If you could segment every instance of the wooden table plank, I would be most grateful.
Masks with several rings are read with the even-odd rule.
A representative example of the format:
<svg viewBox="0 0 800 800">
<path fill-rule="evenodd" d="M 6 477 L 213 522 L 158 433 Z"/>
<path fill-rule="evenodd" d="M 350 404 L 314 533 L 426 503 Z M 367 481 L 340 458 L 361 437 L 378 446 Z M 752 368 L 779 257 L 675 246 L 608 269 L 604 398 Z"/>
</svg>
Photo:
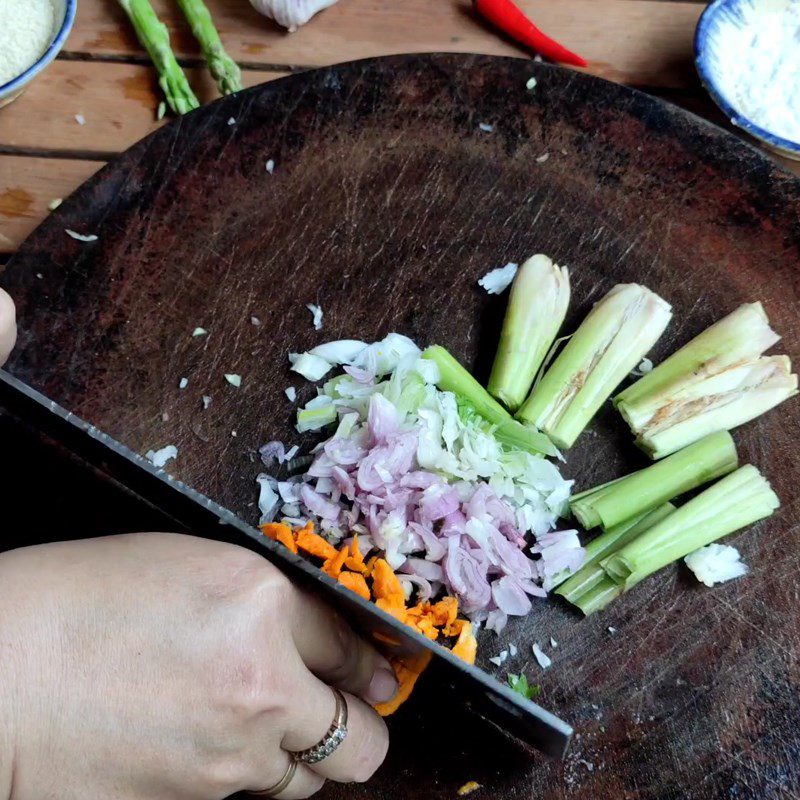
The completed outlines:
<svg viewBox="0 0 800 800">
<path fill-rule="evenodd" d="M 43 73 L 14 104 L 0 114 L 0 147 L 14 147 L 22 150 L 41 149 L 109 155 L 123 151 L 164 123 L 157 120 L 156 111 L 162 96 L 152 67 L 143 65 L 59 60 Z M 187 75 L 201 102 L 206 103 L 218 97 L 216 87 L 207 70 L 199 68 L 187 69 Z M 243 74 L 243 83 L 249 87 L 280 76 L 285 73 L 246 70 Z M 86 121 L 82 126 L 75 120 L 78 113 Z"/>
<path fill-rule="evenodd" d="M 0 160 L 0 253 L 13 252 L 23 240 L 49 212 L 48 204 L 55 198 L 65 197 L 102 166 L 102 162 L 91 161 L 11 156 L 2 156 Z"/>
<path fill-rule="evenodd" d="M 378 55 L 427 51 L 472 52 L 506 55 L 526 55 L 525 51 L 498 36 L 475 16 L 468 0 L 437 0 L 344 0 L 319 14 L 312 23 L 290 35 L 257 13 L 247 0 L 207 0 L 224 43 L 234 57 L 249 64 L 315 66 Z M 662 2 L 643 0 L 520 0 L 521 7 L 547 32 L 591 60 L 591 71 L 608 79 L 639 85 L 684 86 L 697 84 L 692 61 L 693 31 L 703 6 L 690 2 Z M 144 55 L 122 11 L 111 0 L 80 0 L 76 25 L 66 47 L 68 51 L 110 56 Z M 181 56 L 197 56 L 198 50 L 173 0 L 154 0 L 153 4 L 172 34 L 174 47 Z"/>
</svg>

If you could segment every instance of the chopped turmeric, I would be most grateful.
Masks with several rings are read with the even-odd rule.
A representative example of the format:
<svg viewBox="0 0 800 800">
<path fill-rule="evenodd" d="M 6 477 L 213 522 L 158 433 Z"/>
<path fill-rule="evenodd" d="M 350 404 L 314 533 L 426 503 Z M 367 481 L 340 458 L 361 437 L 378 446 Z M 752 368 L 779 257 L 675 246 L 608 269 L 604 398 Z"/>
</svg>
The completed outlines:
<svg viewBox="0 0 800 800">
<path fill-rule="evenodd" d="M 350 549 L 351 555 L 345 560 L 345 567 L 349 570 L 360 573 L 363 575 L 367 574 L 367 567 L 364 561 L 363 555 L 360 551 L 358 545 L 358 535 L 354 534 L 352 543 Z"/>
<path fill-rule="evenodd" d="M 448 626 L 452 625 L 457 618 L 458 604 L 457 598 L 453 596 L 446 596 L 430 607 L 433 615 L 435 624 L 440 627 L 447 625 Z"/>
<path fill-rule="evenodd" d="M 333 558 L 337 555 L 336 549 L 322 537 L 314 533 L 313 528 L 313 523 L 308 522 L 303 528 L 297 531 L 295 540 L 298 548 L 311 555 L 322 559 L 326 561 Z"/>
<path fill-rule="evenodd" d="M 378 714 L 383 717 L 388 716 L 395 712 L 409 697 L 422 671 L 414 671 L 402 663 L 399 659 L 393 658 L 389 661 L 393 668 L 398 681 L 398 690 L 394 697 L 388 702 L 375 705 L 374 707 Z"/>
<path fill-rule="evenodd" d="M 372 572 L 373 586 L 373 592 L 377 600 L 385 600 L 388 605 L 399 608 L 405 608 L 405 594 L 399 580 L 385 559 L 379 558 L 375 561 Z"/>
<path fill-rule="evenodd" d="M 347 546 L 343 546 L 333 558 L 326 560 L 321 569 L 324 572 L 333 578 L 338 579 L 349 553 L 349 549 Z"/>
<path fill-rule="evenodd" d="M 364 576 L 357 572 L 341 572 L 338 576 L 338 582 L 368 601 L 372 598 Z"/>
<path fill-rule="evenodd" d="M 294 535 L 288 525 L 281 523 L 265 523 L 259 526 L 263 534 L 272 540 L 280 542 L 292 552 L 297 554 L 298 550 L 295 540 Z"/>
<path fill-rule="evenodd" d="M 402 623 L 407 623 L 407 613 L 405 607 L 401 604 L 399 605 L 391 601 L 384 598 L 378 598 L 375 601 L 377 607 L 393 616 Z M 373 592 L 375 591 L 375 587 L 373 583 Z"/>
<path fill-rule="evenodd" d="M 457 796 L 465 796 L 470 794 L 476 791 L 481 788 L 481 785 L 475 781 L 468 781 L 460 787 L 457 791 Z"/>
<path fill-rule="evenodd" d="M 371 577 L 373 572 L 374 566 L 378 559 L 378 556 L 373 556 L 366 562 L 365 569 L 366 567 L 365 577 Z"/>
<path fill-rule="evenodd" d="M 477 652 L 477 641 L 473 632 L 472 623 L 465 622 L 460 633 L 457 641 L 452 649 L 452 653 L 459 658 L 469 664 L 474 664 Z"/>
</svg>

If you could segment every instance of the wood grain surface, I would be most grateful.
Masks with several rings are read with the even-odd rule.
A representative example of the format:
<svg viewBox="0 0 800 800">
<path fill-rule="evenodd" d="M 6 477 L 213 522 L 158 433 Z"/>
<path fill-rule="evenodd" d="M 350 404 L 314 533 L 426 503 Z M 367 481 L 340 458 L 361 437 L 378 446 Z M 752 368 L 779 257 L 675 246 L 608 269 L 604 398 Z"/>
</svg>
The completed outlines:
<svg viewBox="0 0 800 800">
<path fill-rule="evenodd" d="M 161 99 L 151 67 L 116 0 L 80 0 L 74 29 L 61 56 L 10 107 L 0 110 L 0 264 L 47 214 L 47 205 L 54 196 L 65 196 L 113 153 L 120 153 L 158 125 L 154 115 Z M 401 52 L 450 51 L 529 56 L 522 48 L 503 38 L 474 15 L 467 0 L 345 0 L 318 15 L 313 23 L 290 35 L 256 13 L 247 0 L 207 0 L 227 47 L 242 63 L 246 87 L 290 71 L 370 56 Z M 693 30 L 704 3 L 655 0 L 521 0 L 521 5 L 543 29 L 590 58 L 590 73 L 640 87 L 731 128 L 699 85 L 693 66 Z M 200 99 L 205 102 L 216 96 L 205 71 L 199 68 L 198 49 L 172 0 L 156 0 L 154 6 L 167 24 L 180 59 Z M 97 161 L 95 168 L 87 164 L 77 172 L 63 159 Z M 42 157 L 54 159 L 43 177 Z M 785 160 L 784 166 L 798 172 L 800 166 Z M 76 113 L 85 118 L 83 127 L 74 122 Z"/>
<path fill-rule="evenodd" d="M 244 93 L 166 127 L 133 148 L 58 209 L 10 262 L 1 280 L 19 302 L 22 335 L 10 371 L 141 452 L 170 443 L 180 448 L 175 474 L 249 520 L 255 520 L 256 447 L 268 439 L 296 440 L 283 388 L 294 382 L 305 400 L 313 390 L 287 371 L 285 354 L 337 336 L 376 338 L 392 329 L 447 346 L 485 379 L 505 302 L 478 292 L 474 282 L 488 268 L 541 250 L 570 265 L 576 284 L 567 329 L 616 281 L 642 281 L 673 303 L 677 318 L 653 353 L 656 360 L 743 301 L 761 299 L 783 339 L 781 352 L 800 353 L 798 182 L 754 149 L 686 114 L 619 86 L 555 68 L 515 60 L 441 56 L 398 58 L 300 74 Z M 483 797 L 577 800 L 589 797 L 658 800 L 796 797 L 800 778 L 798 576 L 797 442 L 800 418 L 796 401 L 744 428 L 736 436 L 742 458 L 766 470 L 784 504 L 771 520 L 733 538 L 752 568 L 749 577 L 708 592 L 679 569 L 666 569 L 597 617 L 583 620 L 559 603 L 540 603 L 527 619 L 510 624 L 502 639 L 482 636 L 481 664 L 499 676 L 522 670 L 543 687 L 542 703 L 577 726 L 579 737 L 564 765 L 525 754 L 463 717 L 440 719 L 428 713 L 437 687 L 431 679 L 391 724 L 395 747 L 386 768 L 366 787 L 329 787 L 327 796 L 346 798 L 450 798 L 467 779 L 483 783 Z M 643 464 L 620 420 L 608 410 L 570 451 L 565 471 L 584 488 Z M 513 641 L 521 655 L 497 671 L 487 660 Z M 555 657 L 552 669 L 541 672 L 529 652 L 537 640 Z M 315 333 L 304 303 L 322 303 L 326 329 Z M 86 245 L 65 236 L 65 227 L 100 236 Z M 224 382 L 229 371 L 244 376 L 238 391 Z M 190 337 L 197 324 L 211 331 L 205 340 Z M 201 394 L 214 397 L 209 411 L 201 411 Z M 535 92 L 524 87 L 531 74 L 539 78 Z M 268 157 L 277 162 L 273 176 L 263 168 Z"/>
</svg>

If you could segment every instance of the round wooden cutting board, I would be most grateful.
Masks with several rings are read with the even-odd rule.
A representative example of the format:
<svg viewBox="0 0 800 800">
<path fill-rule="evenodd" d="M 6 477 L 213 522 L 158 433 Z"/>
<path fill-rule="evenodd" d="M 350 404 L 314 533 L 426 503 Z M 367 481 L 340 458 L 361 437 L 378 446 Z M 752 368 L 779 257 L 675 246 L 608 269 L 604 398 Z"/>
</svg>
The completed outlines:
<svg viewBox="0 0 800 800">
<path fill-rule="evenodd" d="M 487 296 L 475 283 L 489 269 L 543 251 L 571 269 L 574 299 L 565 328 L 570 331 L 597 299 L 617 282 L 642 282 L 674 304 L 675 319 L 651 356 L 656 361 L 744 301 L 762 300 L 789 356 L 800 354 L 799 308 L 800 184 L 760 153 L 697 118 L 629 89 L 555 67 L 512 59 L 464 56 L 403 56 L 360 62 L 291 76 L 204 107 L 142 141 L 88 182 L 39 228 L 8 265 L 1 282 L 18 301 L 21 335 L 9 371 L 141 453 L 173 443 L 181 453 L 169 471 L 252 523 L 256 520 L 256 447 L 270 439 L 298 442 L 284 388 L 293 383 L 304 402 L 315 390 L 288 370 L 286 355 L 335 338 L 377 339 L 392 330 L 447 347 L 486 380 L 506 300 Z M 486 788 L 474 797 L 672 799 L 789 797 L 800 784 L 800 628 L 798 624 L 800 415 L 794 400 L 735 433 L 742 459 L 765 471 L 784 504 L 779 514 L 732 539 L 752 569 L 748 577 L 708 591 L 682 568 L 667 568 L 588 621 L 558 602 L 539 602 L 529 617 L 481 640 L 481 664 L 504 681 L 508 672 L 524 672 L 543 688 L 540 703 L 576 726 L 579 735 L 564 765 L 518 752 L 486 729 L 461 719 L 435 719 L 424 712 L 434 687 L 426 684 L 392 723 L 394 771 L 365 787 L 330 788 L 328 796 L 363 798 L 451 798 L 460 784 L 475 779 Z M 606 409 L 568 454 L 564 470 L 581 489 L 644 465 L 619 417 Z M 529 649 L 537 641 L 553 656 L 553 667 L 541 672 Z M 486 660 L 511 644 L 519 651 L 498 670 Z M 322 305 L 324 330 L 315 332 L 305 303 Z M 99 237 L 90 243 L 71 239 L 64 229 Z M 238 390 L 225 381 L 225 372 L 243 376 Z"/>
</svg>

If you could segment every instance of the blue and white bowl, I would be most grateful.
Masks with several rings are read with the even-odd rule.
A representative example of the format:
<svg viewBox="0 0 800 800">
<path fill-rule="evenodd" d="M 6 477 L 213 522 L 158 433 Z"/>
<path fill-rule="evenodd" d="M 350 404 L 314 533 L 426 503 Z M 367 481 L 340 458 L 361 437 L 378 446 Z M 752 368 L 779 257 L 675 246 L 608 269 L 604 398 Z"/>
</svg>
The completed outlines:
<svg viewBox="0 0 800 800">
<path fill-rule="evenodd" d="M 790 44 L 800 55 L 800 0 L 715 0 L 705 9 L 698 23 L 695 38 L 695 61 L 700 78 L 713 99 L 733 123 L 781 155 L 800 161 L 800 80 L 786 81 L 769 80 L 769 72 L 783 59 L 792 57 Z M 770 119 L 764 123 L 763 108 L 769 108 Z M 794 103 L 789 96 L 793 90 L 797 92 Z M 791 126 L 786 120 L 796 120 Z"/>
<path fill-rule="evenodd" d="M 16 98 L 31 81 L 54 60 L 62 48 L 72 28 L 76 14 L 77 0 L 52 0 L 53 5 L 56 10 L 57 22 L 54 27 L 55 33 L 53 40 L 38 60 L 22 73 L 0 86 L 0 109 Z"/>
</svg>

